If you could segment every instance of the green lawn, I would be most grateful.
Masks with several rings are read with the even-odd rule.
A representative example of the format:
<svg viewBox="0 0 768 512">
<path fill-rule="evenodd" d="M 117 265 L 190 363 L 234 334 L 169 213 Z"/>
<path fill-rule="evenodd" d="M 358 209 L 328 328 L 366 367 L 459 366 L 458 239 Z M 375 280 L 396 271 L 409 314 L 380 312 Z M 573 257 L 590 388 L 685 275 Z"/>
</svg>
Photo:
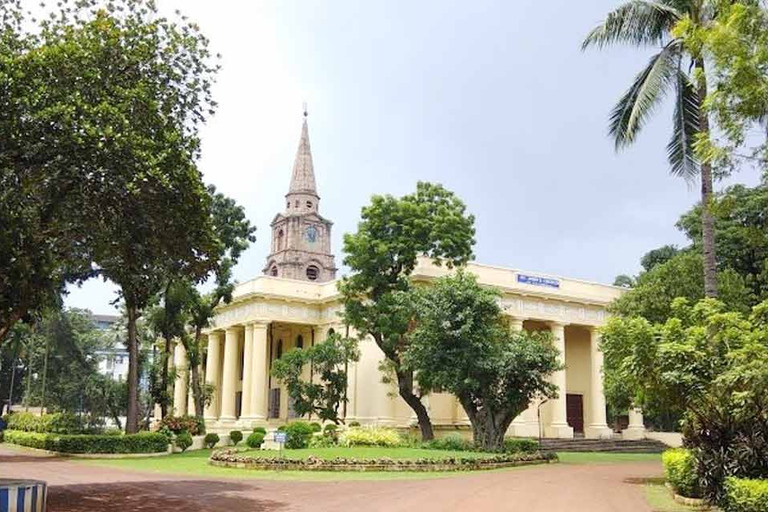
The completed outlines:
<svg viewBox="0 0 768 512">
<path fill-rule="evenodd" d="M 645 485 L 646 500 L 654 512 L 693 512 L 700 511 L 703 509 L 680 504 L 675 502 L 669 489 L 667 489 L 663 483 L 649 483 Z"/>
<path fill-rule="evenodd" d="M 275 458 L 280 457 L 295 459 L 305 459 L 312 456 L 322 459 L 331 459 L 339 457 L 363 459 L 373 459 L 387 457 L 393 459 L 446 458 L 467 458 L 490 457 L 495 455 L 490 453 L 459 451 L 436 450 L 416 448 L 353 447 L 351 448 L 339 447 L 315 448 L 285 450 L 281 452 L 274 450 L 253 450 L 243 451 L 244 455 Z"/>
<path fill-rule="evenodd" d="M 582 464 L 605 463 L 631 462 L 654 461 L 661 462 L 661 454 L 629 453 L 584 452 L 558 452 L 558 456 L 561 462 L 565 463 Z"/>
</svg>

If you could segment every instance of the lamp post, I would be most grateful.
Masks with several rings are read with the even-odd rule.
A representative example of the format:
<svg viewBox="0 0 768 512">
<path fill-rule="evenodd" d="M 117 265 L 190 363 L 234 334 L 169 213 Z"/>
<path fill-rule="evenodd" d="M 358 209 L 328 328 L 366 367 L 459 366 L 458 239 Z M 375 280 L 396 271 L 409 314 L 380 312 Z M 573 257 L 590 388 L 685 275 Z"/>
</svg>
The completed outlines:
<svg viewBox="0 0 768 512">
<path fill-rule="evenodd" d="M 543 449 L 542 448 L 543 427 L 541 421 L 541 408 L 544 404 L 548 402 L 548 399 L 545 399 L 539 403 L 537 407 L 537 416 L 538 428 L 539 440 L 538 438 L 539 446 L 539 450 Z"/>
</svg>

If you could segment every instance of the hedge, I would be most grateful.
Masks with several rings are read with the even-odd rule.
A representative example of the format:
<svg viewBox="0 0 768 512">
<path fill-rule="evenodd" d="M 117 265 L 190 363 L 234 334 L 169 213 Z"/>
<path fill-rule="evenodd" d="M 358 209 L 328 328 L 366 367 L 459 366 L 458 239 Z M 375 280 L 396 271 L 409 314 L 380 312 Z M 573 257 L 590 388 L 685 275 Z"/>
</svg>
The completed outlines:
<svg viewBox="0 0 768 512">
<path fill-rule="evenodd" d="M 695 457 L 690 451 L 682 448 L 665 451 L 662 455 L 662 459 L 665 477 L 668 483 L 672 486 L 676 493 L 682 496 L 692 498 L 698 498 L 701 496 L 698 481 Z"/>
<path fill-rule="evenodd" d="M 5 441 L 11 443 L 33 448 L 72 454 L 104 454 L 155 453 L 167 451 L 168 439 L 162 434 L 145 432 L 129 435 L 70 435 L 37 433 L 12 430 L 5 430 L 4 435 Z"/>
<path fill-rule="evenodd" d="M 403 445 L 403 439 L 396 430 L 382 427 L 353 427 L 343 432 L 340 437 L 339 442 L 340 445 L 349 447 L 356 446 L 372 446 L 397 447 Z"/>
<path fill-rule="evenodd" d="M 158 430 L 165 427 L 172 432 L 177 435 L 185 431 L 193 436 L 205 434 L 205 426 L 204 419 L 199 417 L 190 415 L 176 416 L 168 415 L 161 420 L 158 426 Z"/>
<path fill-rule="evenodd" d="M 726 497 L 724 508 L 725 512 L 768 512 L 768 480 L 747 479 L 743 479 L 732 477 L 727 477 L 725 483 L 725 491 Z"/>
<path fill-rule="evenodd" d="M 69 413 L 52 413 L 40 415 L 36 415 L 29 412 L 15 412 L 4 416 L 7 424 L 7 429 L 12 430 L 28 432 L 45 433 L 70 434 L 79 434 L 83 432 L 84 428 L 83 421 L 76 415 Z"/>
</svg>

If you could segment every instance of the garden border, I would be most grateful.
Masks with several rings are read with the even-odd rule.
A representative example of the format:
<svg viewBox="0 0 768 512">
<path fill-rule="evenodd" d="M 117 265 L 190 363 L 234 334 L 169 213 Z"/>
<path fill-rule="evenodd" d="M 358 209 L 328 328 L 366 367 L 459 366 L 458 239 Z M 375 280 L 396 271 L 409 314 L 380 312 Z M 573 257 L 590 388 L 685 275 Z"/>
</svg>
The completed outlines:
<svg viewBox="0 0 768 512">
<path fill-rule="evenodd" d="M 255 457 L 239 455 L 233 450 L 222 450 L 213 452 L 207 464 L 217 467 L 256 470 L 270 470 L 348 472 L 453 472 L 489 470 L 523 466 L 557 463 L 558 459 L 554 454 L 540 453 L 510 456 L 501 455 L 490 458 L 400 459 L 379 458 L 375 459 L 340 458 L 332 459 L 321 459 L 311 456 L 305 459 Z"/>
<path fill-rule="evenodd" d="M 43 455 L 47 455 L 55 457 L 82 459 L 110 459 L 133 458 L 149 458 L 171 455 L 170 445 L 168 450 L 161 452 L 133 453 L 72 453 L 55 451 L 29 447 L 24 445 L 8 442 L 4 442 L 4 444 Z"/>
</svg>

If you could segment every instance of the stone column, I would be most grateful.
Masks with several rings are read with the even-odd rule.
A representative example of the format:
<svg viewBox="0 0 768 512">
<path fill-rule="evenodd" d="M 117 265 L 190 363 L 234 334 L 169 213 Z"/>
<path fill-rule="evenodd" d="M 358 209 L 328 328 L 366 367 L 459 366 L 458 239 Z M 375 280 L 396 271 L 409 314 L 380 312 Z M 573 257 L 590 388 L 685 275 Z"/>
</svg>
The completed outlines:
<svg viewBox="0 0 768 512">
<path fill-rule="evenodd" d="M 208 339 L 208 347 L 206 361 L 205 383 L 215 387 L 214 393 L 209 406 L 205 408 L 204 416 L 206 420 L 216 420 L 218 417 L 218 407 L 221 391 L 218 386 L 221 355 L 221 342 L 222 334 L 220 330 L 209 334 Z"/>
<path fill-rule="evenodd" d="M 239 336 L 240 330 L 239 326 L 227 328 L 225 334 L 224 363 L 222 379 L 221 410 L 220 421 L 232 421 L 236 420 L 236 396 L 238 376 Z"/>
<path fill-rule="evenodd" d="M 194 416 L 195 414 L 194 395 L 192 383 L 191 370 L 189 372 L 188 386 L 187 407 L 187 415 Z"/>
<path fill-rule="evenodd" d="M 176 341 L 174 349 L 174 354 L 173 358 L 176 375 L 174 383 L 174 398 L 173 407 L 174 415 L 179 416 L 186 414 L 187 406 L 187 363 L 186 352 L 181 342 Z"/>
<path fill-rule="evenodd" d="M 252 323 L 245 326 L 243 374 L 242 393 L 241 420 L 252 420 L 251 400 L 253 373 L 253 343 L 254 327 Z"/>
<path fill-rule="evenodd" d="M 267 376 L 268 368 L 268 338 L 267 334 L 268 328 L 268 324 L 252 324 L 252 361 L 251 365 L 252 373 L 251 383 L 250 402 L 249 406 L 251 418 L 257 422 L 265 422 L 267 418 L 267 410 L 268 380 Z"/>
<path fill-rule="evenodd" d="M 628 440 L 639 440 L 645 438 L 646 430 L 645 430 L 642 412 L 640 408 L 632 407 L 629 410 L 629 421 L 628 428 L 622 431 L 622 438 Z"/>
<path fill-rule="evenodd" d="M 554 373 L 552 379 L 553 383 L 558 387 L 558 398 L 550 400 L 550 425 L 545 427 L 545 433 L 546 437 L 559 438 L 573 438 L 573 428 L 567 424 L 566 403 L 566 370 L 564 369 Z M 554 338 L 555 347 L 559 350 L 559 361 L 563 366 L 565 363 L 565 324 L 557 322 L 553 322 L 549 325 Z"/>
<path fill-rule="evenodd" d="M 606 420 L 606 406 L 603 385 L 603 377 L 602 373 L 603 361 L 603 355 L 599 348 L 600 335 L 595 327 L 589 328 L 590 336 L 590 365 L 591 369 L 590 384 L 590 392 L 591 414 L 590 421 L 585 430 L 585 437 L 589 438 L 606 439 L 610 439 L 613 434 L 612 429 L 608 427 Z"/>
<path fill-rule="evenodd" d="M 526 424 L 528 411 L 526 410 L 514 419 L 507 431 L 508 435 L 515 436 L 526 436 Z M 523 325 L 524 319 L 516 317 L 509 317 L 509 327 L 512 332 L 519 332 L 523 330 Z"/>
</svg>

